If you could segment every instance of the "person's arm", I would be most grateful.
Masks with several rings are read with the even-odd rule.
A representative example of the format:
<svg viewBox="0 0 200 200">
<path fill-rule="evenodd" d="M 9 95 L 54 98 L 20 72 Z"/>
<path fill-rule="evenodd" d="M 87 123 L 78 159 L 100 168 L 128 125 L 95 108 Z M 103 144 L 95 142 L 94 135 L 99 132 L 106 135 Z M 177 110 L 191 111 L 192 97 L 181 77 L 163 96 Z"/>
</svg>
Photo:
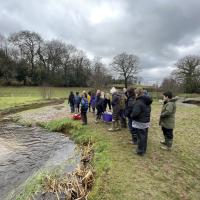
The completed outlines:
<svg viewBox="0 0 200 200">
<path fill-rule="evenodd" d="M 169 103 L 170 104 L 167 104 L 165 111 L 161 113 L 161 117 L 166 117 L 172 114 L 173 112 L 173 104 Z"/>
<path fill-rule="evenodd" d="M 68 96 L 68 105 L 70 102 L 70 96 Z"/>
</svg>

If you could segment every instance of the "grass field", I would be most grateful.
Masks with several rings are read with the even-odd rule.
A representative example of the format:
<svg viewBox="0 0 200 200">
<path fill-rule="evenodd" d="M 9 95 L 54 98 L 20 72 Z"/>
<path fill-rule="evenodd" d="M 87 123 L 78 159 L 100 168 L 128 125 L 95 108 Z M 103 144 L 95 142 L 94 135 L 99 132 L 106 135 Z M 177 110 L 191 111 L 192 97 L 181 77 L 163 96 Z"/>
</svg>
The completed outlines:
<svg viewBox="0 0 200 200">
<path fill-rule="evenodd" d="M 131 137 L 127 128 L 117 132 L 108 132 L 109 125 L 104 123 L 94 124 L 95 117 L 92 113 L 88 113 L 89 122 L 88 126 L 78 128 L 72 133 L 72 137 L 76 142 L 81 143 L 90 140 L 95 144 L 93 164 L 96 174 L 94 187 L 89 196 L 89 200 L 123 200 L 127 199 L 150 200 L 199 200 L 200 194 L 200 125 L 199 121 L 200 111 L 200 107 L 196 106 L 185 106 L 181 104 L 177 106 L 176 121 L 176 127 L 174 133 L 174 142 L 172 151 L 170 152 L 160 149 L 160 140 L 163 136 L 158 123 L 161 107 L 159 103 L 155 101 L 152 106 L 152 117 L 151 126 L 149 130 L 149 135 L 147 153 L 144 157 L 138 157 L 135 153 L 136 147 L 128 143 Z M 68 127 L 73 127 L 70 121 L 65 118 L 48 123 L 47 128 L 54 131 L 68 130 Z M 68 133 L 72 131 L 65 131 Z"/>
<path fill-rule="evenodd" d="M 92 124 L 90 125 L 103 135 L 111 144 L 110 156 L 112 164 L 106 179 L 104 181 L 104 189 L 96 199 L 103 199 L 108 200 L 115 199 L 119 200 L 130 199 L 150 199 L 154 200 L 167 199 L 191 199 L 198 200 L 200 196 L 200 126 L 199 121 L 200 111 L 200 107 L 178 107 L 176 117 L 176 124 L 173 150 L 170 152 L 161 151 L 159 142 L 162 137 L 162 133 L 158 124 L 158 120 L 161 107 L 158 103 L 154 103 L 152 109 L 152 125 L 149 131 L 148 151 L 146 155 L 141 158 L 134 154 L 135 150 L 135 146 L 130 145 L 127 143 L 130 138 L 127 130 L 121 131 L 122 132 L 109 133 L 104 125 L 96 125 Z"/>
<path fill-rule="evenodd" d="M 71 90 L 75 92 L 77 91 L 81 92 L 84 88 L 65 88 L 47 87 L 0 87 L 0 110 L 11 108 L 17 106 L 34 103 L 35 102 L 41 101 L 45 99 L 58 98 L 67 98 Z M 85 90 L 87 90 L 90 88 L 86 88 Z"/>
</svg>

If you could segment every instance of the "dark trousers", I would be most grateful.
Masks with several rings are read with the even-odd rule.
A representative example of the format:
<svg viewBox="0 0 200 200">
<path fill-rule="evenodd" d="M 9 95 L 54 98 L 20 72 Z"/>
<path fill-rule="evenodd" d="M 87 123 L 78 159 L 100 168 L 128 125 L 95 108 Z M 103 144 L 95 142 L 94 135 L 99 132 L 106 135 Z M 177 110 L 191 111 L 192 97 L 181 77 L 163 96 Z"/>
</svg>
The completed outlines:
<svg viewBox="0 0 200 200">
<path fill-rule="evenodd" d="M 148 136 L 147 129 L 136 129 L 137 139 L 138 139 L 137 144 L 138 142 L 137 152 L 138 154 L 142 154 L 146 153 L 147 145 L 147 140 Z"/>
<path fill-rule="evenodd" d="M 77 111 L 79 113 L 80 108 L 80 104 L 76 105 L 75 106 L 76 113 Z"/>
<path fill-rule="evenodd" d="M 126 128 L 127 126 L 126 118 L 125 115 L 124 110 L 120 110 L 119 113 L 121 125 L 122 128 Z"/>
<path fill-rule="evenodd" d="M 169 129 L 162 127 L 163 134 L 165 138 L 165 139 L 172 140 L 173 140 L 173 129 Z"/>
<path fill-rule="evenodd" d="M 74 113 L 75 109 L 75 107 L 73 103 L 70 103 L 71 113 Z"/>
<path fill-rule="evenodd" d="M 111 110 L 111 101 L 108 99 L 104 99 L 104 110 L 105 112 L 107 108 L 107 104 L 109 106 L 109 110 Z"/>
<path fill-rule="evenodd" d="M 129 130 L 131 134 L 132 138 L 132 142 L 135 144 L 137 144 L 137 140 L 136 129 L 132 127 L 132 119 L 130 118 L 128 118 L 128 124 Z"/>
<path fill-rule="evenodd" d="M 102 115 L 102 109 L 97 109 L 96 120 L 100 120 Z"/>
<path fill-rule="evenodd" d="M 81 111 L 81 116 L 82 122 L 85 126 L 87 123 L 87 112 L 85 112 Z"/>
</svg>

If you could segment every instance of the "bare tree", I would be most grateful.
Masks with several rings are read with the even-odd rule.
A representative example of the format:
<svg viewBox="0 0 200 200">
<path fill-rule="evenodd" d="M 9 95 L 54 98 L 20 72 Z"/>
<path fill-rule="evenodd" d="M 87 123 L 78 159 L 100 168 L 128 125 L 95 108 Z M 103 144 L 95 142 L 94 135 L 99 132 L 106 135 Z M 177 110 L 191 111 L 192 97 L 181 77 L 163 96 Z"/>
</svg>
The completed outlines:
<svg viewBox="0 0 200 200">
<path fill-rule="evenodd" d="M 99 57 L 95 57 L 93 61 L 92 60 L 91 68 L 91 72 L 90 81 L 89 79 L 90 85 L 92 85 L 95 89 L 96 87 L 96 89 L 101 87 L 104 86 L 109 85 L 107 84 L 111 83 L 112 79 L 110 75 L 109 75 L 105 66 L 102 61 L 103 60 Z"/>
<path fill-rule="evenodd" d="M 165 78 L 162 82 L 161 87 L 163 91 L 172 91 L 174 95 L 175 94 L 179 91 L 180 91 L 181 87 L 180 89 L 179 85 L 176 80 L 171 77 L 167 78 Z"/>
<path fill-rule="evenodd" d="M 139 58 L 136 56 L 131 54 L 123 53 L 118 55 L 113 58 L 113 62 L 111 64 L 115 72 L 116 71 L 120 76 L 120 77 L 124 79 L 124 84 L 127 89 L 128 86 L 128 81 L 131 79 L 137 78 L 136 77 L 139 70 Z"/>
<path fill-rule="evenodd" d="M 42 39 L 39 34 L 35 33 L 36 32 L 24 31 L 20 31 L 20 32 L 12 34 L 9 39 L 9 40 L 14 46 L 18 47 L 21 53 L 21 57 L 27 60 L 27 61 L 31 66 L 31 71 L 30 75 L 32 79 L 32 82 L 34 79 L 35 65 L 37 54 L 37 52 L 41 42 L 42 42 Z"/>
<path fill-rule="evenodd" d="M 178 61 L 176 64 L 177 69 L 174 72 L 175 75 L 178 82 L 182 84 L 185 90 L 185 92 L 190 92 L 188 93 L 194 92 L 198 92 L 200 87 L 200 57 L 195 55 L 188 55 L 190 56 L 186 56 L 179 60 Z"/>
</svg>

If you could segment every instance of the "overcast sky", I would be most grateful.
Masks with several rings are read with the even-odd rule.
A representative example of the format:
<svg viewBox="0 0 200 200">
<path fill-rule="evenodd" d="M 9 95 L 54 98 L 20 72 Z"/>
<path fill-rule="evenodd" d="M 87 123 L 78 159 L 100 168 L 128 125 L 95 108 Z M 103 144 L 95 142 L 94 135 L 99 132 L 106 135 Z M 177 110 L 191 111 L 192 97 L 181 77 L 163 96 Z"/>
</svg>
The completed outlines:
<svg viewBox="0 0 200 200">
<path fill-rule="evenodd" d="M 200 0 L 178 0 L 174 1 L 166 0 L 75 0 L 0 0 L 0 30 L 1 34 L 5 35 L 22 30 L 29 30 L 39 32 L 44 39 L 59 39 L 72 44 L 85 51 L 89 57 L 98 56 L 102 57 L 105 63 L 109 63 L 115 55 L 124 52 L 137 55 L 140 59 L 141 65 L 143 69 L 140 74 L 144 82 L 148 84 L 159 82 L 173 70 L 174 64 L 178 59 L 188 54 L 200 54 Z"/>
</svg>

